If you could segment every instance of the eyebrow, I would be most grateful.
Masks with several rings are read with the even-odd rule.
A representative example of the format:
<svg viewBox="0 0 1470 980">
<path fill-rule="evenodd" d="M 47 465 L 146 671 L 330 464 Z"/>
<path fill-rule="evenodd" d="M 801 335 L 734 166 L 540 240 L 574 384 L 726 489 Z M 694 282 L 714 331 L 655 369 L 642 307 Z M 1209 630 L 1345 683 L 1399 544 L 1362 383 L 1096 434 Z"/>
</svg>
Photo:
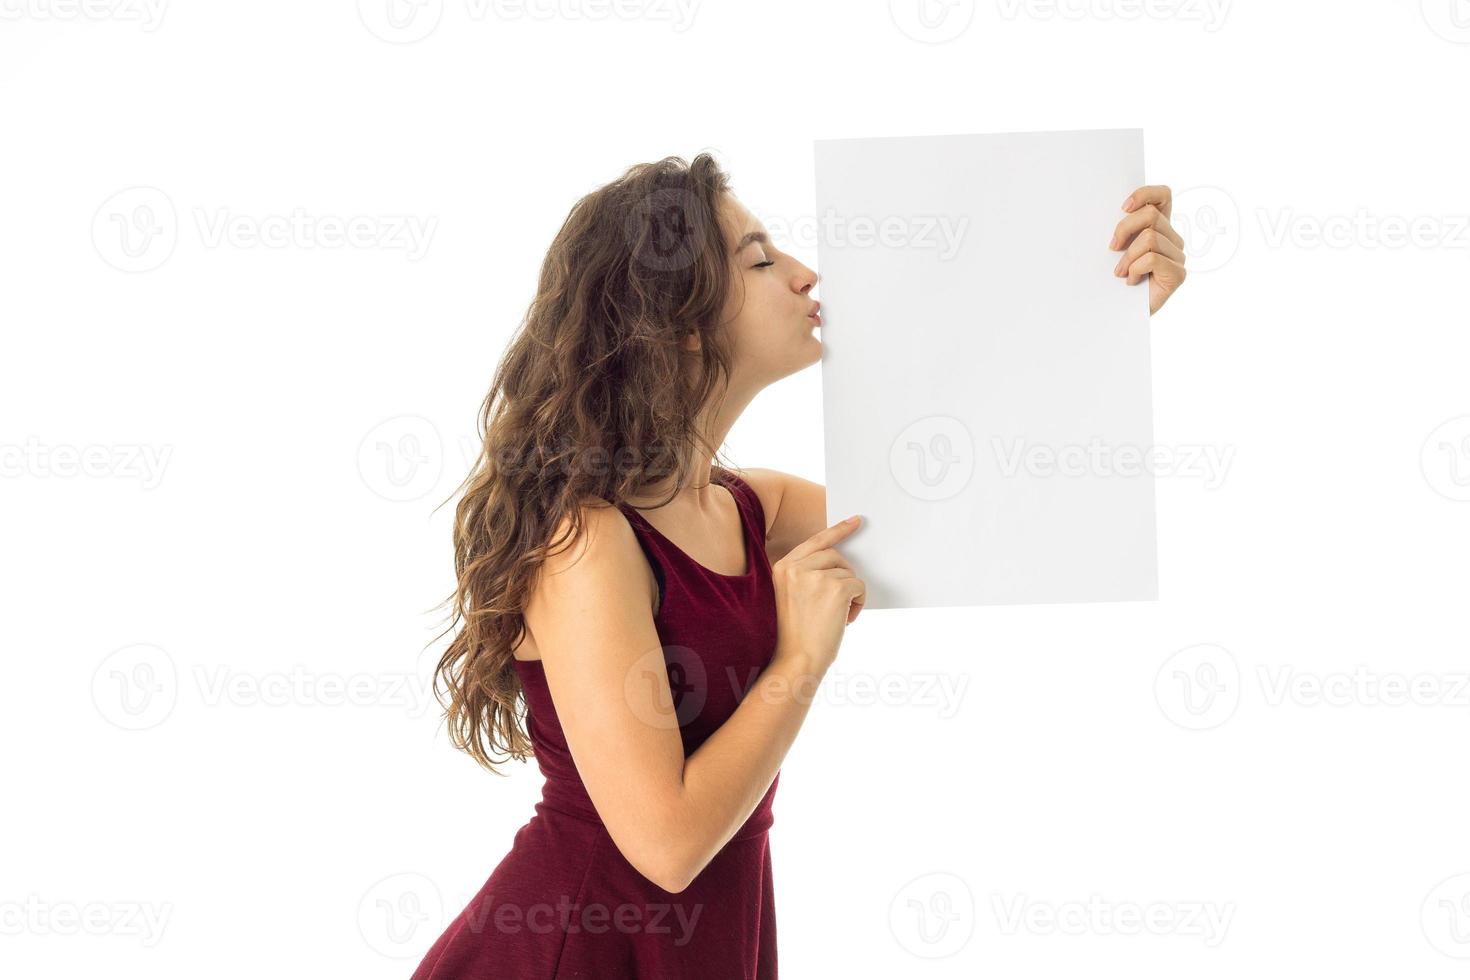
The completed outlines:
<svg viewBox="0 0 1470 980">
<path fill-rule="evenodd" d="M 770 240 L 767 234 L 763 231 L 757 231 L 747 232 L 740 240 L 734 251 L 737 253 L 744 249 L 747 245 L 757 242 L 764 244 L 769 244 Z"/>
</svg>

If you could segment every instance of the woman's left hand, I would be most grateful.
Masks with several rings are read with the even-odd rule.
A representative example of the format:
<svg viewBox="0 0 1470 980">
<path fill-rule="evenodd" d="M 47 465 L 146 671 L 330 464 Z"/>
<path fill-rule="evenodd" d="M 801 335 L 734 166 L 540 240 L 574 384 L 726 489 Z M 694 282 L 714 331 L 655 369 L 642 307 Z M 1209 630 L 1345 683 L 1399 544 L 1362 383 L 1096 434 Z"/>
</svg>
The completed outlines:
<svg viewBox="0 0 1470 980">
<path fill-rule="evenodd" d="M 1167 185 L 1149 185 L 1138 188 L 1124 201 L 1123 210 L 1129 213 L 1115 227 L 1110 250 L 1125 250 L 1115 269 L 1115 276 L 1126 276 L 1129 286 L 1149 278 L 1150 315 L 1158 310 L 1186 279 L 1184 241 L 1169 221 L 1172 205 L 1172 193 Z"/>
</svg>

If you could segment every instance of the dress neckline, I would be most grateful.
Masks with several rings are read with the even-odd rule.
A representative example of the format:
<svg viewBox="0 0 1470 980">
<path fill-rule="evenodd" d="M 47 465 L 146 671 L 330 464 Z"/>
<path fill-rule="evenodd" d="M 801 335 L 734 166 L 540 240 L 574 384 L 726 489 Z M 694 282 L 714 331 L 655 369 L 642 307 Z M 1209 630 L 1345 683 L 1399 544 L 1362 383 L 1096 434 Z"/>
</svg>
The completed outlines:
<svg viewBox="0 0 1470 980">
<path fill-rule="evenodd" d="M 714 571 L 696 560 L 646 520 L 638 510 L 626 504 L 622 505 L 624 512 L 636 516 L 641 525 L 689 563 L 714 578 L 730 581 L 742 581 L 750 578 L 756 573 L 757 557 L 753 552 L 751 535 L 745 507 L 740 495 L 721 474 L 723 470 L 716 468 L 711 473 L 711 482 L 717 482 L 729 492 L 735 503 L 740 524 L 747 568 L 743 573 L 731 575 Z"/>
</svg>

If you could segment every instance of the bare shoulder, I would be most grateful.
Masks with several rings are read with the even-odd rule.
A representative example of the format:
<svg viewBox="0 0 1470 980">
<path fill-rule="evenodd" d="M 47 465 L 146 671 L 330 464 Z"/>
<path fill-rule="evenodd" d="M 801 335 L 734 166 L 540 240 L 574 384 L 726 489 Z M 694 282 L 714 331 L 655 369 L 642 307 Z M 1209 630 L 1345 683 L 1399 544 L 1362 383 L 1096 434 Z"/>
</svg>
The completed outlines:
<svg viewBox="0 0 1470 980">
<path fill-rule="evenodd" d="M 577 530 L 571 513 L 563 517 L 547 541 L 547 555 L 537 572 L 537 580 L 526 609 L 528 623 L 540 613 L 584 608 L 603 599 L 626 601 L 627 596 L 647 597 L 649 609 L 657 600 L 657 585 L 628 518 L 618 509 L 605 501 L 589 499 L 578 508 L 582 527 Z"/>
</svg>

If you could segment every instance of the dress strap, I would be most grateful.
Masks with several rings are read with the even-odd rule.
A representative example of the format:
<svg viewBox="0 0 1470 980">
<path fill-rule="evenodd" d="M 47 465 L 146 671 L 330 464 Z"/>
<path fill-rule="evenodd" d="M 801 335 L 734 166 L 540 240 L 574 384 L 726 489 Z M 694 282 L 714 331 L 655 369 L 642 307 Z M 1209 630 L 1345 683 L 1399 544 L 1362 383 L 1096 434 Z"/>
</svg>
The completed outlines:
<svg viewBox="0 0 1470 980">
<path fill-rule="evenodd" d="M 718 466 L 715 471 L 720 474 L 720 482 L 729 489 L 735 499 L 748 533 L 752 535 L 760 550 L 764 551 L 765 533 L 765 522 L 763 508 L 758 495 L 748 483 L 732 471 Z"/>
</svg>

